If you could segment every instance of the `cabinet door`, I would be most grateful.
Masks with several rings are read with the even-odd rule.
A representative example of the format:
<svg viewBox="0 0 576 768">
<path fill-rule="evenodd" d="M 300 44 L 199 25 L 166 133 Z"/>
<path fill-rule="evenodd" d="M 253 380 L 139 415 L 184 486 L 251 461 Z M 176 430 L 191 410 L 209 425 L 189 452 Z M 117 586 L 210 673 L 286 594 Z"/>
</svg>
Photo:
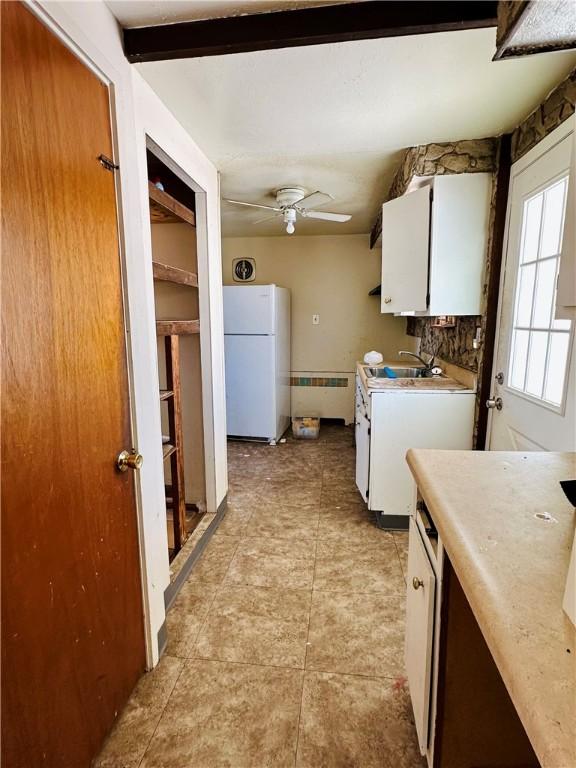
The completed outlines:
<svg viewBox="0 0 576 768">
<path fill-rule="evenodd" d="M 389 313 L 423 311 L 427 310 L 430 213 L 430 187 L 425 187 L 385 203 L 382 210 L 382 264 L 381 313 Z"/>
<path fill-rule="evenodd" d="M 361 399 L 356 405 L 355 427 L 356 447 L 356 484 L 364 500 L 368 501 L 369 477 L 370 441 L 370 423 Z"/>
<path fill-rule="evenodd" d="M 430 696 L 434 619 L 435 576 L 414 518 L 410 518 L 410 526 L 407 583 L 405 654 L 405 663 L 415 722 L 421 753 L 425 754 L 428 744 Z"/>
</svg>

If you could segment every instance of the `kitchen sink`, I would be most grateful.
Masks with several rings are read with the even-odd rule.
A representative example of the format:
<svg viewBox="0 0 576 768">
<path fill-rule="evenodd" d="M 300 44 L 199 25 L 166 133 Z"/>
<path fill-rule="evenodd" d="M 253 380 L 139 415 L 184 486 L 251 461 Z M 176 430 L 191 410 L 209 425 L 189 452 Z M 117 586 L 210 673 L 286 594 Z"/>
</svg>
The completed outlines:
<svg viewBox="0 0 576 768">
<path fill-rule="evenodd" d="M 364 366 L 365 373 L 368 378 L 386 379 L 397 378 L 427 378 L 432 376 L 431 372 L 427 369 L 423 367 L 406 367 L 388 366 L 383 368 Z M 389 371 L 393 372 L 395 375 L 390 375 Z"/>
</svg>

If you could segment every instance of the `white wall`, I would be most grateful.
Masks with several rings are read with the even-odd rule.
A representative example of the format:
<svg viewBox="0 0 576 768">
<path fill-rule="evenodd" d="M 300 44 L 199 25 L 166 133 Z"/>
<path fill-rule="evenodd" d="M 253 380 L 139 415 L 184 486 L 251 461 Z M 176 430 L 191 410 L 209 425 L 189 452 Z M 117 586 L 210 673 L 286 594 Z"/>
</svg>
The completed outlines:
<svg viewBox="0 0 576 768">
<path fill-rule="evenodd" d="M 225 495 L 227 488 L 226 445 L 219 207 L 219 187 L 216 169 L 124 57 L 119 27 L 102 0 L 69 3 L 61 0 L 57 2 L 29 2 L 29 6 L 110 86 L 116 150 L 120 226 L 123 254 L 128 350 L 131 362 L 131 385 L 134 443 L 144 458 L 144 465 L 137 477 L 137 490 L 148 664 L 152 666 L 158 659 L 157 634 L 165 619 L 164 591 L 169 582 L 157 365 L 145 144 L 147 135 L 166 151 L 194 183 L 198 202 L 197 227 L 201 314 L 205 321 L 202 328 L 203 366 L 206 378 L 203 382 L 208 502 L 209 508 L 215 509 Z"/>
<path fill-rule="evenodd" d="M 388 359 L 396 359 L 399 349 L 414 349 L 417 340 L 406 335 L 406 319 L 380 314 L 380 298 L 368 296 L 369 291 L 380 283 L 381 249 L 369 250 L 369 235 L 295 236 L 282 235 L 277 237 L 223 238 L 223 278 L 225 284 L 233 284 L 232 263 L 235 258 L 251 257 L 256 259 L 256 284 L 275 283 L 290 289 L 292 305 L 292 375 L 348 379 L 348 387 L 292 386 L 292 415 L 316 415 L 353 421 L 354 376 L 355 364 L 368 350 L 377 349 Z M 320 314 L 320 325 L 312 325 L 312 314 Z"/>
</svg>

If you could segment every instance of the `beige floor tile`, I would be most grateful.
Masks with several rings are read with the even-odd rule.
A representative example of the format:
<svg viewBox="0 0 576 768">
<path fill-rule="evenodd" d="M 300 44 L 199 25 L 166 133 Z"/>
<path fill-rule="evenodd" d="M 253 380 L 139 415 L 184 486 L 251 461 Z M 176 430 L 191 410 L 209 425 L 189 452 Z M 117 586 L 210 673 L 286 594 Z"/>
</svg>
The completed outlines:
<svg viewBox="0 0 576 768">
<path fill-rule="evenodd" d="M 286 480 L 274 480 L 262 482 L 259 492 L 260 498 L 265 502 L 272 505 L 288 503 L 294 506 L 301 504 L 319 504 L 322 486 L 321 479 L 310 481 L 311 480 L 301 481 L 297 476 Z"/>
<path fill-rule="evenodd" d="M 345 673 L 379 677 L 395 677 L 403 673 L 404 621 L 404 597 L 389 597 L 376 594 L 344 594 L 337 592 L 313 591 L 306 669 L 310 670 Z"/>
<path fill-rule="evenodd" d="M 296 541 L 284 539 L 260 538 L 246 538 L 241 540 L 225 579 L 226 584 L 279 587 L 294 589 L 310 589 L 312 585 L 315 551 L 315 540 L 302 540 Z"/>
<path fill-rule="evenodd" d="M 406 582 L 408 563 L 408 532 L 394 532 L 393 535 L 397 550 L 403 574 L 404 579 Z"/>
<path fill-rule="evenodd" d="M 168 641 L 166 652 L 175 657 L 188 658 L 192 653 L 193 646 L 203 622 L 214 599 L 217 589 L 217 584 L 202 583 L 192 580 L 184 584 L 172 606 L 168 612 L 166 618 Z"/>
<path fill-rule="evenodd" d="M 345 483 L 354 488 L 356 487 L 356 475 L 355 466 L 346 460 L 341 462 L 328 463 L 324 466 L 322 474 L 324 485 L 329 487 L 341 483 Z"/>
<path fill-rule="evenodd" d="M 379 529 L 373 521 L 370 513 L 363 507 L 357 505 L 348 507 L 321 509 L 318 533 L 318 540 L 337 539 L 351 545 L 360 544 L 366 547 L 381 547 L 383 539 L 387 534 Z"/>
<path fill-rule="evenodd" d="M 332 485 L 325 483 L 323 484 L 320 502 L 322 508 L 353 506 L 358 505 L 362 507 L 365 506 L 361 496 L 355 485 L 350 482 L 345 483 L 336 483 Z"/>
<path fill-rule="evenodd" d="M 313 589 L 327 591 L 377 593 L 389 595 L 403 595 L 405 591 L 405 583 L 393 538 L 389 534 L 383 533 L 380 546 L 365 547 L 363 543 L 358 544 L 334 539 L 324 539 L 318 542 Z"/>
<path fill-rule="evenodd" d="M 305 677 L 296 768 L 425 768 L 426 763 L 419 753 L 408 693 L 389 680 L 321 673 L 306 673 Z"/>
<path fill-rule="evenodd" d="M 249 535 L 255 538 L 268 537 L 284 539 L 313 539 L 317 537 L 319 518 L 319 506 L 313 505 L 305 509 L 301 507 L 291 507 L 276 505 L 255 511 L 250 519 L 249 528 Z"/>
<path fill-rule="evenodd" d="M 241 538 L 225 535 L 221 535 L 212 537 L 206 549 L 199 560 L 195 565 L 191 574 L 190 580 L 202 582 L 218 584 L 222 581 L 228 569 Z"/>
<path fill-rule="evenodd" d="M 181 672 L 183 661 L 165 654 L 154 670 L 142 676 L 95 763 L 93 768 L 137 768 L 152 737 L 163 710 Z"/>
<path fill-rule="evenodd" d="M 202 658 L 286 667 L 304 668 L 311 596 L 310 591 L 256 587 L 234 587 L 226 584 L 219 592 L 211 607 L 195 646 L 195 655 Z"/>
<path fill-rule="evenodd" d="M 223 536 L 223 535 L 237 537 L 242 537 L 246 535 L 249 521 L 252 514 L 252 511 L 239 511 L 229 508 L 214 535 Z"/>
<path fill-rule="evenodd" d="M 198 660 L 187 663 L 166 708 L 141 765 L 145 768 L 286 768 L 294 766 L 303 672 L 295 670 Z"/>
</svg>

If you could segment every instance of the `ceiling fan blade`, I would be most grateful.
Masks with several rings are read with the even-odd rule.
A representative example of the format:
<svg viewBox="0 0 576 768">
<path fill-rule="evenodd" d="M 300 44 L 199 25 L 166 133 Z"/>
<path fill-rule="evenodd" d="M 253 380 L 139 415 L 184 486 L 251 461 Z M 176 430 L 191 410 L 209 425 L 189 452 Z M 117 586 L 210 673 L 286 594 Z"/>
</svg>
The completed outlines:
<svg viewBox="0 0 576 768">
<path fill-rule="evenodd" d="M 228 199 L 224 198 L 224 201 L 230 203 L 250 207 L 261 208 L 276 211 L 281 211 L 281 209 L 277 207 L 267 205 L 255 204 L 247 202 Z"/>
<path fill-rule="evenodd" d="M 340 222 L 345 222 L 349 221 L 352 217 L 351 215 L 328 212 L 312 211 L 307 211 L 302 213 L 305 218 L 310 218 L 329 221 Z"/>
<path fill-rule="evenodd" d="M 259 219 L 251 223 L 255 224 L 258 224 L 269 221 L 273 220 L 283 215 L 281 214 L 283 213 L 277 213 L 273 215 L 265 217 L 266 218 Z"/>
<path fill-rule="evenodd" d="M 316 191 L 304 197 L 295 203 L 295 207 L 306 209 L 316 206 L 324 205 L 334 199 L 331 195 L 318 191 Z"/>
</svg>

